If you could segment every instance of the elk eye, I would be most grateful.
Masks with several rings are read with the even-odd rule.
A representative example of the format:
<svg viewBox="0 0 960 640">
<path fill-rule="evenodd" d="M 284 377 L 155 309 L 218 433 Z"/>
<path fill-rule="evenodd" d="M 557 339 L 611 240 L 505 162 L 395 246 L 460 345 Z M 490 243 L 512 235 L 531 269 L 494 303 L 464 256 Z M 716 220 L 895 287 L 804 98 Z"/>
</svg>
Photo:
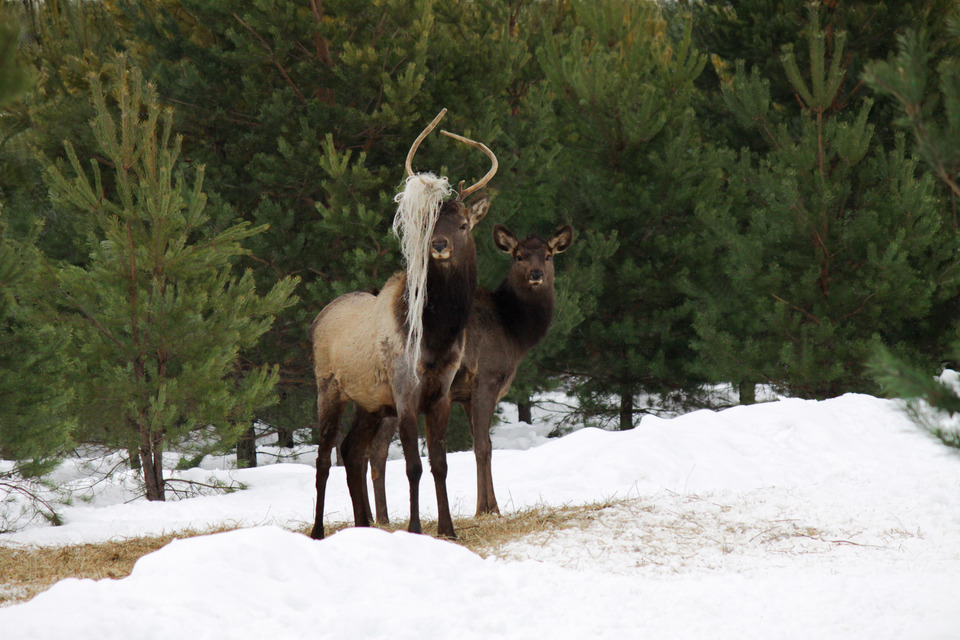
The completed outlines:
<svg viewBox="0 0 960 640">
<path fill-rule="evenodd" d="M 548 253 L 545 257 L 546 262 L 547 261 L 550 261 L 552 258 L 553 257 L 549 254 Z"/>
<path fill-rule="evenodd" d="M 461 223 L 460 229 L 461 231 L 465 231 L 468 229 L 468 225 L 467 223 L 463 223 L 462 225 Z"/>
<path fill-rule="evenodd" d="M 523 257 L 521 255 L 517 254 L 515 257 L 516 262 L 521 262 L 523 261 Z"/>
</svg>

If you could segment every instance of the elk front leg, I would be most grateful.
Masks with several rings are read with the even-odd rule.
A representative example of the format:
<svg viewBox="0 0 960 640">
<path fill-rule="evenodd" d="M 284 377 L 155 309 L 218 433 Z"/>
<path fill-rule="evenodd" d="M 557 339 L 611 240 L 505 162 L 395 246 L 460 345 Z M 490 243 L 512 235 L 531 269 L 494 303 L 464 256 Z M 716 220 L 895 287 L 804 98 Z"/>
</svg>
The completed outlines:
<svg viewBox="0 0 960 640">
<path fill-rule="evenodd" d="M 426 415 L 426 435 L 431 469 L 434 479 L 436 490 L 438 509 L 438 535 L 451 539 L 456 539 L 450 511 L 446 486 L 447 469 L 446 452 L 446 434 L 450 411 L 449 396 L 444 396 L 433 403 Z"/>
<path fill-rule="evenodd" d="M 406 470 L 410 493 L 410 516 L 408 531 L 415 533 L 422 533 L 419 515 L 419 483 L 422 473 L 422 464 L 420 458 L 418 444 L 416 413 L 407 411 L 402 413 L 398 412 L 398 427 L 406 465 Z"/>
<path fill-rule="evenodd" d="M 476 515 L 500 513 L 495 494 L 492 477 L 492 446 L 490 436 L 491 424 L 497 401 L 496 390 L 481 387 L 476 390 L 468 412 L 477 470 L 477 508 Z"/>
</svg>

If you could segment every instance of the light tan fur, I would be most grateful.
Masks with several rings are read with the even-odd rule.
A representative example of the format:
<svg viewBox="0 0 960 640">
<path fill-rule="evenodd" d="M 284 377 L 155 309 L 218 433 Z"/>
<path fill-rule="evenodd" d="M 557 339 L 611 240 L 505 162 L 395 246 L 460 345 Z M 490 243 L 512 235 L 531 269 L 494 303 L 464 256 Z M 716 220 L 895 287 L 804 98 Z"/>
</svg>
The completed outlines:
<svg viewBox="0 0 960 640">
<path fill-rule="evenodd" d="M 317 317 L 310 330 L 313 341 L 314 370 L 318 380 L 332 378 L 333 387 L 339 391 L 339 399 L 343 401 L 353 400 L 365 410 L 373 412 L 383 407 L 396 407 L 392 389 L 394 361 L 405 354 L 405 337 L 395 318 L 393 307 L 397 298 L 404 293 L 405 273 L 397 273 L 388 280 L 378 295 L 360 292 L 347 293 L 332 301 Z"/>
</svg>

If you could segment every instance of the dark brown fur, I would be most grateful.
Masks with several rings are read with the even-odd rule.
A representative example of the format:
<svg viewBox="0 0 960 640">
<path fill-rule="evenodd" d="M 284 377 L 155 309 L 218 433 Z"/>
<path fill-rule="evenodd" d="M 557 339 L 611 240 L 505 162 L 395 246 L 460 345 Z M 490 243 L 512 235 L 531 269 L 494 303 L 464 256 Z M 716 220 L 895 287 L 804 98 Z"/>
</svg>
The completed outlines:
<svg viewBox="0 0 960 640">
<path fill-rule="evenodd" d="M 476 288 L 476 247 L 470 230 L 486 213 L 489 201 L 483 198 L 467 209 L 457 200 L 445 203 L 434 229 L 427 279 L 427 304 L 423 313 L 423 331 L 419 376 L 411 370 L 404 346 L 406 335 L 406 274 L 392 277 L 375 297 L 366 293 L 349 293 L 332 302 L 318 315 L 311 328 L 317 384 L 320 441 L 317 464 L 317 506 L 312 538 L 322 538 L 325 488 L 329 472 L 331 454 L 345 403 L 352 400 L 357 406 L 357 417 L 342 447 L 357 526 L 369 525 L 363 479 L 364 456 L 381 420 L 391 415 L 399 426 L 410 487 L 410 531 L 420 533 L 418 486 L 422 471 L 417 441 L 417 414 L 425 413 L 428 450 L 437 493 L 440 536 L 455 537 L 446 491 L 446 430 L 450 407 L 449 390 L 464 353 L 464 329 L 470 316 Z M 450 257 L 438 258 L 440 244 Z M 387 317 L 368 317 L 375 309 Z"/>
<path fill-rule="evenodd" d="M 477 463 L 478 498 L 477 513 L 499 513 L 492 482 L 490 428 L 497 402 L 508 392 L 517 369 L 528 351 L 544 337 L 552 319 L 554 299 L 554 271 L 552 257 L 568 248 L 573 239 L 573 231 L 569 225 L 562 227 L 547 241 L 532 235 L 520 242 L 506 227 L 497 225 L 494 230 L 494 240 L 498 247 L 514 259 L 507 276 L 493 292 L 479 287 L 466 332 L 466 351 L 450 390 L 451 401 L 462 403 L 470 423 Z M 370 448 L 371 473 L 374 485 L 377 522 L 384 523 L 388 521 L 384 484 L 384 473 L 387 450 L 393 435 L 395 421 L 386 417 Z M 356 508 L 370 509 L 365 495 L 354 503 Z M 360 484 L 365 494 L 365 481 Z"/>
</svg>

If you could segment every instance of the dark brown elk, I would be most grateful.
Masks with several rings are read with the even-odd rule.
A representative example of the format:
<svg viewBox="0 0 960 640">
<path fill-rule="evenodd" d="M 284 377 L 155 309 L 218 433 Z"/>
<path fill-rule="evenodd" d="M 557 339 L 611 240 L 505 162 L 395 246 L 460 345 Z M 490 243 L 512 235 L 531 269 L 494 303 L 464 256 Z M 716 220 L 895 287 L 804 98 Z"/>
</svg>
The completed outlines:
<svg viewBox="0 0 960 640">
<path fill-rule="evenodd" d="M 435 481 L 438 505 L 438 528 L 441 536 L 455 537 L 446 491 L 446 430 L 450 407 L 449 390 L 464 353 L 464 330 L 473 306 L 477 279 L 476 249 L 471 229 L 487 214 L 489 198 L 482 198 L 468 207 L 463 198 L 485 186 L 497 169 L 496 157 L 482 144 L 442 132 L 483 150 L 493 161 L 492 169 L 474 186 L 460 190 L 458 197 L 442 202 L 432 230 L 424 229 L 425 281 L 420 284 L 426 295 L 421 314 L 410 313 L 420 275 L 413 268 L 419 257 L 406 255 L 407 270 L 391 277 L 377 295 L 357 291 L 338 297 L 321 311 L 310 328 L 318 396 L 319 442 L 316 483 L 317 501 L 312 538 L 322 539 L 325 490 L 334 446 L 344 405 L 352 400 L 363 415 L 379 418 L 395 415 L 403 447 L 410 490 L 410 531 L 420 533 L 419 485 L 422 469 L 417 443 L 417 415 L 424 413 L 431 471 Z M 363 480 L 362 470 L 350 464 L 351 451 L 365 450 L 374 432 L 359 421 L 344 441 L 343 453 L 347 463 L 347 480 L 353 496 L 366 494 L 357 484 Z M 443 116 L 444 110 L 415 141 L 406 160 L 408 183 L 415 179 L 411 163 L 418 145 Z M 359 509 L 356 496 L 354 502 L 357 525 L 367 526 L 366 507 Z"/>
<path fill-rule="evenodd" d="M 462 404 L 470 424 L 477 467 L 477 514 L 499 512 L 492 479 L 492 455 L 490 427 L 497 404 L 508 392 L 518 367 L 529 350 L 544 337 L 552 320 L 554 301 L 554 256 L 566 250 L 573 242 L 573 229 L 568 225 L 561 227 L 547 241 L 533 234 L 520 242 L 507 227 L 496 225 L 493 234 L 495 245 L 513 258 L 509 273 L 494 291 L 478 288 L 466 333 L 466 351 L 451 388 L 451 400 Z M 384 483 L 387 449 L 395 431 L 395 421 L 387 418 L 368 451 L 375 496 L 377 523 L 388 523 Z M 354 505 L 369 510 L 368 498 L 364 494 Z M 366 492 L 365 480 L 357 489 Z M 357 420 L 369 420 L 369 416 L 359 416 Z"/>
</svg>

